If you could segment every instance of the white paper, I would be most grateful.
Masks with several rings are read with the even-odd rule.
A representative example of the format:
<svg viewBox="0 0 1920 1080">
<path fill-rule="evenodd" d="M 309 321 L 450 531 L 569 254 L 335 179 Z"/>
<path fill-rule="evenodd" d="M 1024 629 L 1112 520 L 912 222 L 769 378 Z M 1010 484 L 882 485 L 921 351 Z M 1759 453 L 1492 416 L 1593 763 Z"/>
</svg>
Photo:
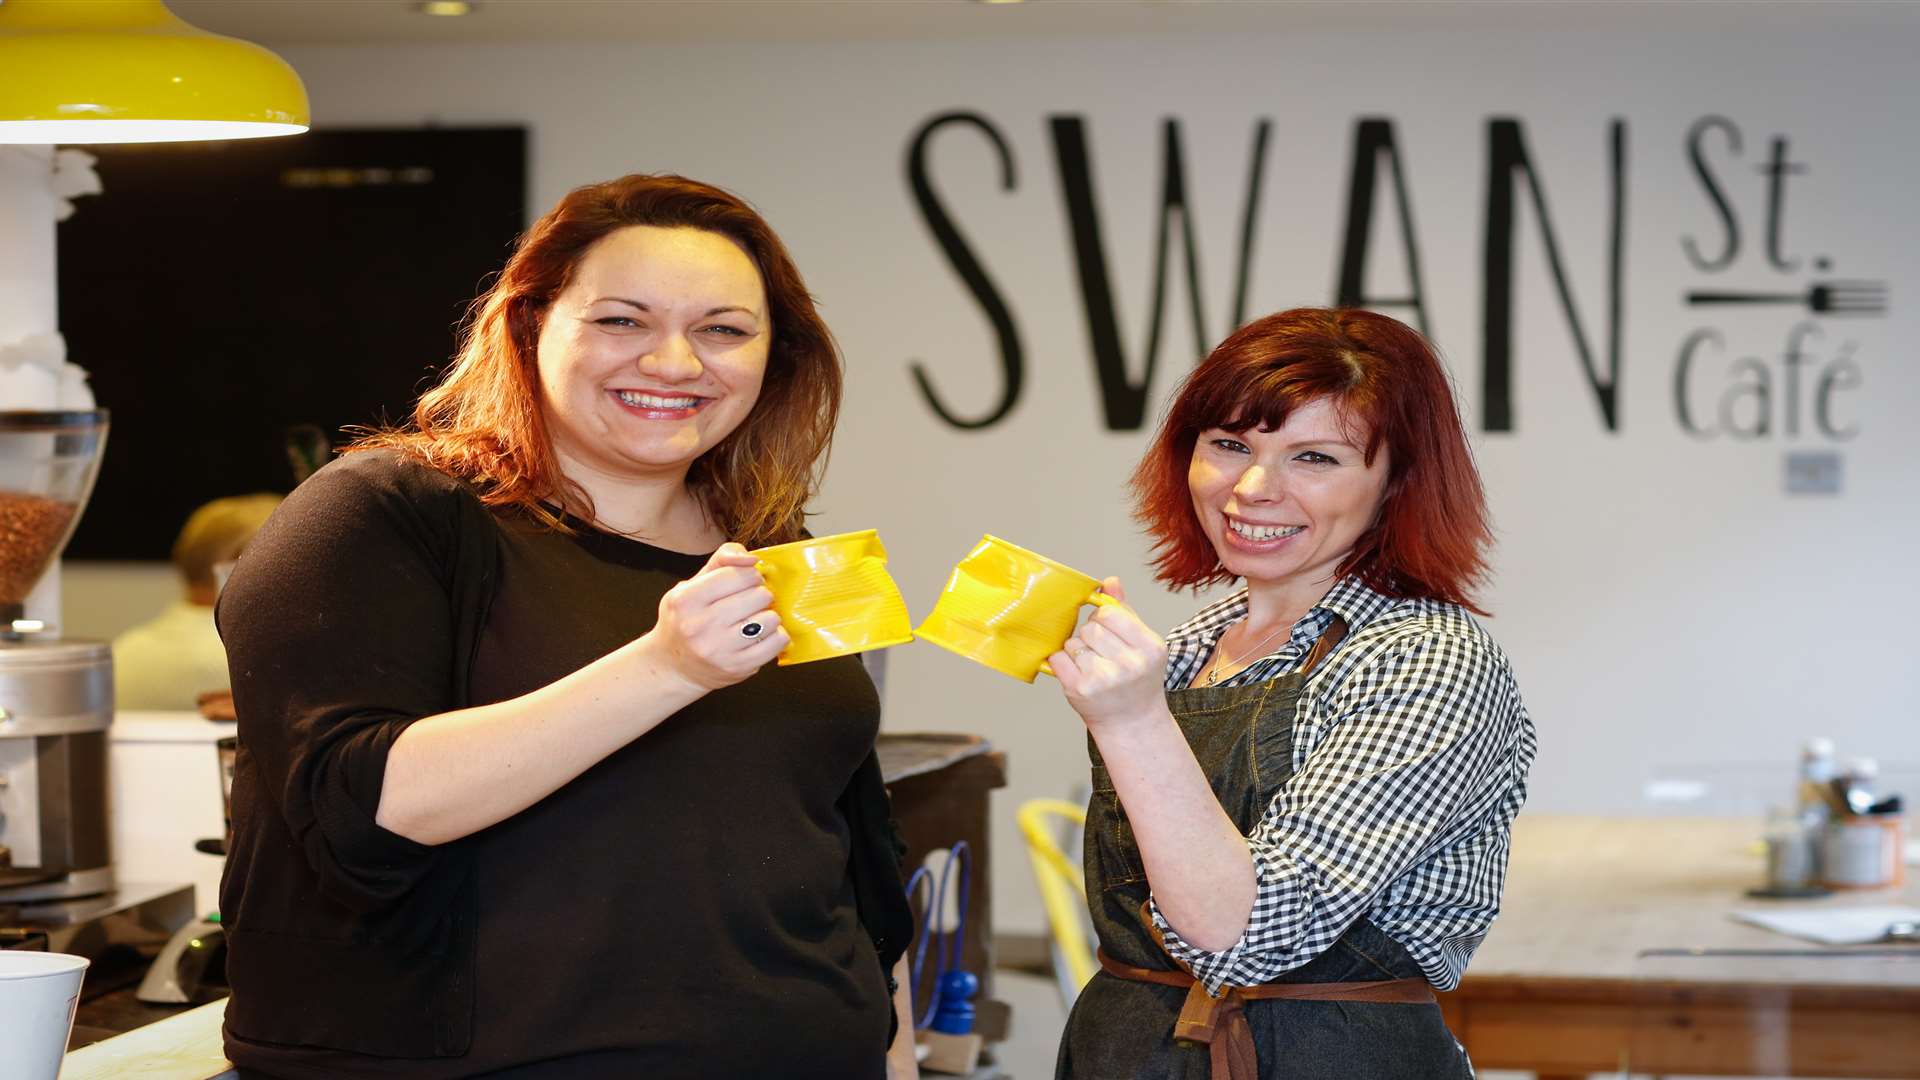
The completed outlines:
<svg viewBox="0 0 1920 1080">
<path fill-rule="evenodd" d="M 1886 905 L 1880 906 L 1808 908 L 1782 911 L 1738 910 L 1731 913 L 1734 919 L 1792 936 L 1828 945 L 1865 944 L 1881 940 L 1893 923 L 1920 921 L 1920 907 Z"/>
</svg>

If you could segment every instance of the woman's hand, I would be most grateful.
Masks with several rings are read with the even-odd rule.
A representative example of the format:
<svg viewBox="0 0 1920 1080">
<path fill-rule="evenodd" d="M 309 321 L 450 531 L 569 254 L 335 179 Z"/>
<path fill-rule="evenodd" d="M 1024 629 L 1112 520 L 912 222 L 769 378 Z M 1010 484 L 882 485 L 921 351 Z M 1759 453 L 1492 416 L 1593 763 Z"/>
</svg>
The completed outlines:
<svg viewBox="0 0 1920 1080">
<path fill-rule="evenodd" d="M 1091 618 L 1048 661 L 1073 708 L 1080 714 L 1090 730 L 1161 718 L 1166 714 L 1164 687 L 1167 654 L 1165 644 L 1125 602 L 1124 590 L 1116 577 L 1104 580 L 1101 590 L 1121 602 L 1097 607 Z"/>
<path fill-rule="evenodd" d="M 742 682 L 774 658 L 789 643 L 790 637 L 771 608 L 772 596 L 756 566 L 757 559 L 737 542 L 724 543 L 692 577 L 670 589 L 660 600 L 658 622 L 645 636 L 670 670 L 705 692 Z M 742 631 L 750 623 L 760 628 L 752 637 Z"/>
</svg>

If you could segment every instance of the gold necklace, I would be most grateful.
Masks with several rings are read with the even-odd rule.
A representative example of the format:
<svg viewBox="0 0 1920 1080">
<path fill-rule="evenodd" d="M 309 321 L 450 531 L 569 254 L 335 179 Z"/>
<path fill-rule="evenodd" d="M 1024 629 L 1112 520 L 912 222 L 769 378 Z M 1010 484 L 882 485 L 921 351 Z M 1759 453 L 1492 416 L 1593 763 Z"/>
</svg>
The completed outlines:
<svg viewBox="0 0 1920 1080">
<path fill-rule="evenodd" d="M 1216 686 L 1236 661 L 1227 654 L 1224 645 L 1225 631 L 1216 642 L 1213 659 L 1208 665 L 1204 685 L 1209 686 Z M 1283 630 L 1288 629 L 1285 624 L 1281 624 L 1260 641 L 1242 653 L 1242 658 L 1255 652 L 1273 639 Z"/>
</svg>

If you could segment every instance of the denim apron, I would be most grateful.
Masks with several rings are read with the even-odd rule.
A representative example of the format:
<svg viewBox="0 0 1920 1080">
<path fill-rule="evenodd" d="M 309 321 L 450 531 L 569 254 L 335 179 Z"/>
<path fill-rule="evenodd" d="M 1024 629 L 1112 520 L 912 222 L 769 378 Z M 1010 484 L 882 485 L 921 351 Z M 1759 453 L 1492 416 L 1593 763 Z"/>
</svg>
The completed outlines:
<svg viewBox="0 0 1920 1080">
<path fill-rule="evenodd" d="M 1243 1007 L 1258 1055 L 1260 1077 L 1290 1080 L 1460 1080 L 1474 1075 L 1466 1056 L 1433 1004 L 1305 1000 L 1249 1000 Z M 1294 722 L 1305 678 L 1342 635 L 1345 625 L 1336 619 L 1301 670 L 1262 683 L 1168 691 L 1168 705 L 1224 810 L 1244 834 L 1251 833 L 1293 771 Z M 1171 1037 L 1187 992 L 1172 986 L 1122 979 L 1101 969 L 1083 989 L 1070 1012 L 1057 1061 L 1056 1080 L 1207 1080 L 1211 1072 L 1208 1048 Z M 1122 965 L 1166 971 L 1179 970 L 1141 920 L 1150 889 L 1128 819 L 1097 749 L 1089 738 L 1093 786 L 1085 827 L 1086 889 L 1092 920 L 1103 954 Z M 1342 983 L 1426 977 L 1403 947 L 1362 917 L 1319 957 L 1274 979 L 1286 983 Z"/>
</svg>

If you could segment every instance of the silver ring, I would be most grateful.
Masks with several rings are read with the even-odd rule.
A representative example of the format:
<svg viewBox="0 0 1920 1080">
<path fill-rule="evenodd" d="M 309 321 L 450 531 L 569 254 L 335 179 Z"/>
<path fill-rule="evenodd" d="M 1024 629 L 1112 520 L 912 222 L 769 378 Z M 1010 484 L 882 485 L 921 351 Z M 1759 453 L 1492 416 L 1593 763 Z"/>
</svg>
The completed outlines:
<svg viewBox="0 0 1920 1080">
<path fill-rule="evenodd" d="M 764 627 L 759 622 L 749 621 L 740 628 L 740 632 L 742 636 L 750 639 L 759 636 L 763 631 Z"/>
</svg>

